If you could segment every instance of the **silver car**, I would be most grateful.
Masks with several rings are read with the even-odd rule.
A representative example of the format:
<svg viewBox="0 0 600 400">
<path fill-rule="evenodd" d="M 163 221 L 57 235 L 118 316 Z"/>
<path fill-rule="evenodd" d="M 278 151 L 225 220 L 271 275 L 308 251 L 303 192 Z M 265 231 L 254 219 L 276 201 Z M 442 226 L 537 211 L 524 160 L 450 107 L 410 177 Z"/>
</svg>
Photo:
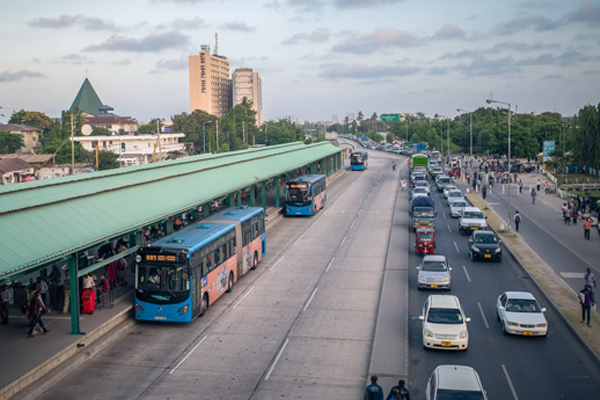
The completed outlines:
<svg viewBox="0 0 600 400">
<path fill-rule="evenodd" d="M 448 265 L 446 257 L 442 255 L 425 255 L 422 260 L 421 264 L 417 267 L 418 271 L 418 289 L 426 288 L 431 289 L 442 289 L 451 290 L 451 275 L 450 273 L 452 269 Z"/>
<path fill-rule="evenodd" d="M 452 190 L 448 192 L 447 199 L 447 203 L 449 207 L 451 203 L 451 202 L 457 200 L 464 200 L 464 198 L 463 193 L 459 190 Z"/>
<path fill-rule="evenodd" d="M 459 218 L 461 215 L 462 210 L 464 207 L 468 207 L 469 205 L 466 200 L 462 199 L 458 200 L 457 199 L 453 200 L 450 204 L 450 214 L 452 218 Z"/>
</svg>

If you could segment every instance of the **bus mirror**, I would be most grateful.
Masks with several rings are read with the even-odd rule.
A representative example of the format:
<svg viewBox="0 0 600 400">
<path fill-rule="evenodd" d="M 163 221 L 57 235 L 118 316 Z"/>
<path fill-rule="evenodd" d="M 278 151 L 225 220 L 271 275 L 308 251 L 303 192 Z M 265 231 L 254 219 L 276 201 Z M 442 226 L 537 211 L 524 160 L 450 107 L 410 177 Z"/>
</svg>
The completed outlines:
<svg viewBox="0 0 600 400">
<path fill-rule="evenodd" d="M 311 195 L 314 195 L 314 187 L 311 186 L 310 192 L 311 190 Z"/>
</svg>

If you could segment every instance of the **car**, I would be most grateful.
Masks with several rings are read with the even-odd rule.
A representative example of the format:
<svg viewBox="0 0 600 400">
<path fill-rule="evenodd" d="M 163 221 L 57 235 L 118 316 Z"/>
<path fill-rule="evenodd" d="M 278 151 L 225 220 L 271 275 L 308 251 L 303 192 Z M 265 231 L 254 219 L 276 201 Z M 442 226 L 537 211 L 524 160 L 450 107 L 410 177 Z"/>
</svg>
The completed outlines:
<svg viewBox="0 0 600 400">
<path fill-rule="evenodd" d="M 448 192 L 447 201 L 448 206 L 450 206 L 450 204 L 452 201 L 464 199 L 463 193 L 459 190 L 452 190 Z"/>
<path fill-rule="evenodd" d="M 425 255 L 417 268 L 418 270 L 417 284 L 419 289 L 425 288 L 434 289 L 442 289 L 451 290 L 451 272 L 452 268 L 450 268 L 444 255 Z"/>
<path fill-rule="evenodd" d="M 443 192 L 443 190 L 447 187 L 445 186 L 454 185 L 453 179 L 446 175 L 441 175 L 436 178 L 438 192 Z"/>
<path fill-rule="evenodd" d="M 485 230 L 489 227 L 483 213 L 479 208 L 475 207 L 464 207 L 461 212 L 461 215 L 459 219 L 459 230 L 462 235 L 466 234 L 472 232 L 470 231 L 481 229 Z"/>
<path fill-rule="evenodd" d="M 433 179 L 435 179 L 439 176 L 444 174 L 443 170 L 441 167 L 437 166 L 430 169 L 430 174 Z"/>
<path fill-rule="evenodd" d="M 450 214 L 452 218 L 459 218 L 461 214 L 463 208 L 468 206 L 468 205 L 467 201 L 463 198 L 459 200 L 455 199 L 454 200 L 450 202 Z"/>
<path fill-rule="evenodd" d="M 502 257 L 502 242 L 493 231 L 485 230 L 474 230 L 471 235 L 468 242 L 468 251 L 471 261 L 480 260 L 492 260 L 501 261 Z"/>
<path fill-rule="evenodd" d="M 469 366 L 455 365 L 438 365 L 435 369 L 429 379 L 425 391 L 425 400 L 432 400 L 461 399 L 470 400 L 488 400 L 487 394 L 483 387 L 481 380 L 476 370 Z"/>
<path fill-rule="evenodd" d="M 411 194 L 411 198 L 419 197 L 420 196 L 430 196 L 428 188 L 421 186 L 417 186 L 413 188 Z"/>
<path fill-rule="evenodd" d="M 466 317 L 459 301 L 458 297 L 451 295 L 430 295 L 424 304 L 422 314 L 418 317 L 422 321 L 422 339 L 424 348 L 440 349 L 447 350 L 467 350 L 469 339 L 467 324 L 471 319 Z"/>
<path fill-rule="evenodd" d="M 541 307 L 533 295 L 529 292 L 517 291 L 506 291 L 499 296 L 496 303 L 497 315 L 500 322 L 503 333 L 526 336 L 547 336 L 548 332 L 548 323 L 544 314 L 547 310 Z"/>
<path fill-rule="evenodd" d="M 426 180 L 426 178 L 424 174 L 416 173 L 418 174 L 413 174 L 411 177 L 411 183 L 413 186 L 416 185 L 416 182 Z"/>
<path fill-rule="evenodd" d="M 448 197 L 448 193 L 453 190 L 460 190 L 453 184 L 449 184 L 451 185 L 446 185 L 443 190 L 443 194 L 444 198 L 446 198 Z"/>
<path fill-rule="evenodd" d="M 428 181 L 426 180 L 417 180 L 419 181 L 415 181 L 415 188 L 418 187 L 424 187 L 427 189 L 427 193 L 430 193 L 430 185 Z"/>
</svg>

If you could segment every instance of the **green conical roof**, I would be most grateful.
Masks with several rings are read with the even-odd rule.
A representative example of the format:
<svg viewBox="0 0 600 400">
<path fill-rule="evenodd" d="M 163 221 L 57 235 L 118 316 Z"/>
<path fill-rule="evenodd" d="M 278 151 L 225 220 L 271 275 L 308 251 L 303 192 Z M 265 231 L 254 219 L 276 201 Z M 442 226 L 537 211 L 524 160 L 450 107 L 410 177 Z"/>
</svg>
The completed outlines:
<svg viewBox="0 0 600 400">
<path fill-rule="evenodd" d="M 70 108 L 70 112 L 76 112 L 76 108 L 86 113 L 93 115 L 97 115 L 101 114 L 100 108 L 103 107 L 103 104 L 96 92 L 87 78 L 86 78 L 83 83 L 79 91 Z"/>
</svg>

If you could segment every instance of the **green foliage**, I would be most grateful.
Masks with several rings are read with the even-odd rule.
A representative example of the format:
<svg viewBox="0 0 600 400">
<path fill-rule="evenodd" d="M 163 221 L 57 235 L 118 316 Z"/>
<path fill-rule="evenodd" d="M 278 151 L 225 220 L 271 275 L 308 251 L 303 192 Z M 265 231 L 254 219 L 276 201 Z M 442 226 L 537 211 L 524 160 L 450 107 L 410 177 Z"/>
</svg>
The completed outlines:
<svg viewBox="0 0 600 400">
<path fill-rule="evenodd" d="M 11 154 L 17 152 L 20 148 L 24 147 L 23 137 L 19 134 L 15 134 L 7 132 L 0 132 L 0 154 Z"/>
<path fill-rule="evenodd" d="M 600 168 L 600 103 L 598 106 L 588 105 L 580 109 L 576 117 L 573 122 L 570 135 L 575 135 L 575 140 L 572 149 L 575 162 L 583 166 L 588 166 L 596 169 Z"/>
<path fill-rule="evenodd" d="M 138 133 L 141 134 L 155 134 L 157 131 L 157 129 L 160 129 L 160 125 L 162 121 L 162 119 L 158 118 L 154 118 L 149 122 L 145 124 L 138 126 Z M 158 127 L 157 125 L 158 122 Z"/>
<path fill-rule="evenodd" d="M 391 133 L 390 133 L 386 135 L 386 139 L 387 143 L 393 143 L 395 138 L 394 139 L 394 135 Z"/>
<path fill-rule="evenodd" d="M 42 130 L 50 129 L 52 125 L 52 119 L 44 113 L 35 111 L 28 111 L 21 109 L 22 110 L 13 112 L 9 121 L 8 120 L 9 124 L 20 124 L 35 127 Z"/>
<path fill-rule="evenodd" d="M 110 130 L 106 128 L 95 126 L 97 127 L 93 127 L 93 129 L 91 135 L 94 136 L 106 136 L 110 135 Z"/>
<path fill-rule="evenodd" d="M 98 151 L 98 158 L 99 170 L 106 170 L 119 168 L 119 163 L 117 160 L 119 155 L 109 151 Z M 94 152 L 90 152 L 91 156 L 95 158 L 95 156 Z"/>
<path fill-rule="evenodd" d="M 267 121 L 263 126 L 263 134 L 257 136 L 257 142 L 264 143 L 268 145 L 274 145 L 292 142 L 303 139 L 302 129 L 296 126 L 285 119 L 281 119 L 278 121 Z"/>
</svg>

